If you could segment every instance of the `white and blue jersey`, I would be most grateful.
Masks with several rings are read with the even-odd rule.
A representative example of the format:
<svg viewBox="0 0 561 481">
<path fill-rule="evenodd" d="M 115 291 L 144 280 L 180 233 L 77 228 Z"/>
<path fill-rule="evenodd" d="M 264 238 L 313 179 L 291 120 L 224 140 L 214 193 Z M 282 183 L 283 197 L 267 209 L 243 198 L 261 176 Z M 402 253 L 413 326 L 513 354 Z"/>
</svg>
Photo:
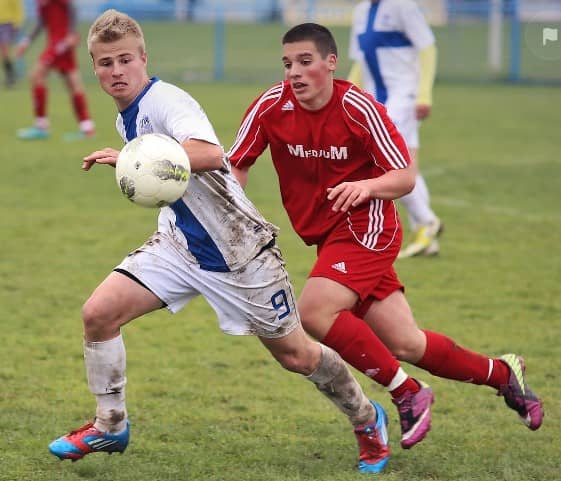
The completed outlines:
<svg viewBox="0 0 561 481">
<path fill-rule="evenodd" d="M 363 1 L 354 8 L 349 52 L 350 58 L 361 63 L 363 79 L 363 89 L 373 94 L 378 101 L 389 106 L 393 102 L 415 103 L 419 81 L 419 71 L 418 52 L 435 43 L 434 36 L 415 0 L 381 0 L 377 2 Z"/>
<path fill-rule="evenodd" d="M 255 207 L 247 198 L 240 185 L 232 174 L 228 161 L 225 157 L 222 169 L 197 173 L 192 173 L 184 196 L 169 207 L 161 208 L 158 220 L 158 231 L 175 236 L 178 230 L 184 235 L 181 244 L 186 248 L 183 254 L 202 269 L 217 272 L 229 272 L 239 268 L 255 257 L 266 246 L 271 244 L 278 232 L 278 228 L 265 220 Z M 196 100 L 180 88 L 152 77 L 150 83 L 126 109 L 118 114 L 116 124 L 119 133 L 125 142 L 147 133 L 162 133 L 174 138 L 181 143 L 188 139 L 196 139 L 219 145 L 217 137 L 205 113 Z"/>
</svg>

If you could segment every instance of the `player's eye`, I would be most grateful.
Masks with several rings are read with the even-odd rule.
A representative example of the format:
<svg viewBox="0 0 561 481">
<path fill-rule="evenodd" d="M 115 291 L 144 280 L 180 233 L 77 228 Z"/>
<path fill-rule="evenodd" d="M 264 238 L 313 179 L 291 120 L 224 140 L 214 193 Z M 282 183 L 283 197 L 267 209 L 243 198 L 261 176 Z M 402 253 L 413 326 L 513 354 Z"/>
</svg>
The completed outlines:
<svg viewBox="0 0 561 481">
<path fill-rule="evenodd" d="M 286 69 L 290 69 L 291 65 L 290 63 L 284 63 L 284 68 Z"/>
</svg>

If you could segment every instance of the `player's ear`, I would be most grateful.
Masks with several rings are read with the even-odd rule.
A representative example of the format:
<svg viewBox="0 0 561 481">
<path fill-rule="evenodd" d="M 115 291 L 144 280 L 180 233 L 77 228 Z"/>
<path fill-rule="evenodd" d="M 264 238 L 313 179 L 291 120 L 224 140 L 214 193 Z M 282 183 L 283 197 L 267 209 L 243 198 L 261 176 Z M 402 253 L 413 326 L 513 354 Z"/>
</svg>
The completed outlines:
<svg viewBox="0 0 561 481">
<path fill-rule="evenodd" d="M 328 69 L 333 72 L 336 70 L 337 62 L 337 56 L 334 54 L 329 54 L 327 59 L 328 63 Z"/>
</svg>

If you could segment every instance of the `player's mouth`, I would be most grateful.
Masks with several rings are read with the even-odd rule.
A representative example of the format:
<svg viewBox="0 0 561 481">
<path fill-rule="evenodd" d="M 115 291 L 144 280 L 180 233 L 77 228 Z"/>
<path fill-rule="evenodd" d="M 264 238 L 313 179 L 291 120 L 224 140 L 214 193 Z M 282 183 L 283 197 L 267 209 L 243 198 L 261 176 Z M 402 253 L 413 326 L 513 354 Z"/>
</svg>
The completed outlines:
<svg viewBox="0 0 561 481">
<path fill-rule="evenodd" d="M 292 89 L 294 92 L 298 92 L 303 90 L 305 89 L 307 85 L 305 83 L 299 82 L 296 82 L 292 83 Z"/>
<path fill-rule="evenodd" d="M 114 82 L 112 85 L 113 88 L 122 88 L 127 86 L 128 85 L 124 82 L 118 81 L 120 82 Z"/>
</svg>

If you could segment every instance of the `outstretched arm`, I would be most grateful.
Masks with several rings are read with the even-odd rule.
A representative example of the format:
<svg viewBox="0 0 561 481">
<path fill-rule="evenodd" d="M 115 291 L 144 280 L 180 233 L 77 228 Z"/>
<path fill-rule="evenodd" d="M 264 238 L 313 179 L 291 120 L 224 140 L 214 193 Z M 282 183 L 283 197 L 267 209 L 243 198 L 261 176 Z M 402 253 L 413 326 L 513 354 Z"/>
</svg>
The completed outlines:
<svg viewBox="0 0 561 481">
<path fill-rule="evenodd" d="M 224 153 L 222 147 L 218 145 L 195 139 L 189 139 L 182 144 L 189 158 L 192 172 L 199 172 L 213 170 L 217 170 L 223 167 L 223 157 Z M 82 169 L 88 171 L 95 164 L 105 164 L 114 167 L 116 166 L 118 156 L 121 151 L 108 147 L 94 152 L 83 158 Z"/>
<path fill-rule="evenodd" d="M 31 31 L 29 35 L 25 35 L 20 41 L 16 47 L 15 52 L 16 57 L 22 57 L 25 53 L 29 47 L 37 37 L 43 28 L 42 19 L 38 18 L 36 23 Z"/>
<path fill-rule="evenodd" d="M 82 169 L 88 171 L 95 163 L 102 164 L 106 164 L 115 167 L 119 153 L 121 151 L 108 147 L 103 149 L 95 151 L 83 158 Z"/>
</svg>

